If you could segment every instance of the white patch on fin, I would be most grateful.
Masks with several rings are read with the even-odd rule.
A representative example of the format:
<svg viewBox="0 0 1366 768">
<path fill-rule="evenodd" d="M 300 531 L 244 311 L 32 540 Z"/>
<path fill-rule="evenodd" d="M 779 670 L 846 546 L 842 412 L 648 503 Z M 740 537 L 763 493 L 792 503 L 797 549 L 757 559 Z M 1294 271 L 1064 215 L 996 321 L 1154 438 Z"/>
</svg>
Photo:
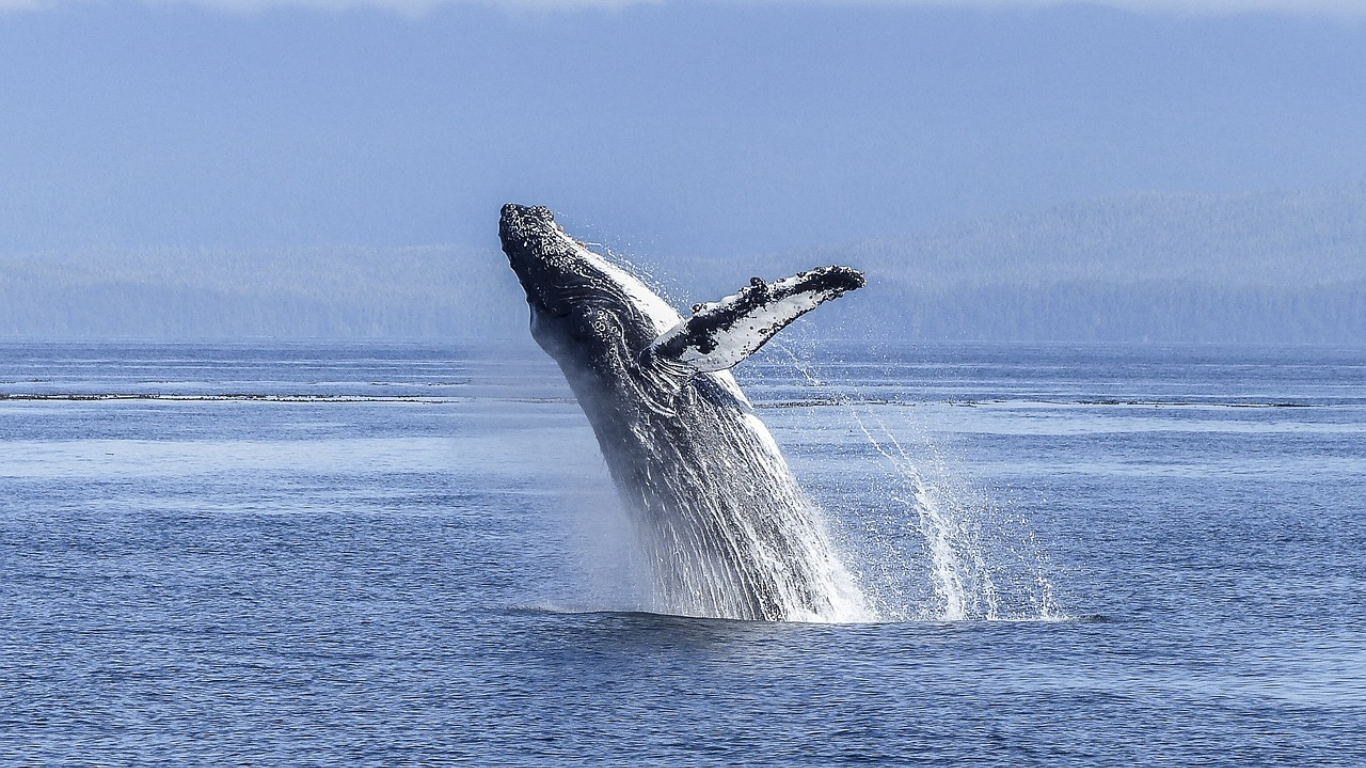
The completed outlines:
<svg viewBox="0 0 1366 768">
<path fill-rule="evenodd" d="M 651 353 L 658 358 L 683 362 L 702 372 L 721 371 L 733 367 L 762 346 L 775 334 L 794 320 L 822 303 L 865 285 L 863 275 L 852 268 L 833 266 L 816 269 L 770 283 L 755 278 L 750 285 L 716 303 L 700 304 L 694 307 L 694 314 L 661 334 L 651 346 Z"/>
</svg>

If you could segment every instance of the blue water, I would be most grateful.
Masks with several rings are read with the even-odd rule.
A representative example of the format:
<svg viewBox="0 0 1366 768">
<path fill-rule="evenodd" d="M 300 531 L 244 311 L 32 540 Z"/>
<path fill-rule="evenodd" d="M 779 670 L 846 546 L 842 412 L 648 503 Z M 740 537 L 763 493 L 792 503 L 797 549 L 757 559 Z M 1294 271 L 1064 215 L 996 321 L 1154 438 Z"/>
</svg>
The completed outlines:
<svg viewBox="0 0 1366 768">
<path fill-rule="evenodd" d="M 639 588 L 624 523 L 591 434 L 553 365 L 539 353 L 458 346 L 0 345 L 0 765 L 736 765 L 1366 765 L 1366 353 L 1361 350 L 974 346 L 771 348 L 737 372 L 884 618 L 852 625 L 765 624 L 636 613 Z"/>
</svg>

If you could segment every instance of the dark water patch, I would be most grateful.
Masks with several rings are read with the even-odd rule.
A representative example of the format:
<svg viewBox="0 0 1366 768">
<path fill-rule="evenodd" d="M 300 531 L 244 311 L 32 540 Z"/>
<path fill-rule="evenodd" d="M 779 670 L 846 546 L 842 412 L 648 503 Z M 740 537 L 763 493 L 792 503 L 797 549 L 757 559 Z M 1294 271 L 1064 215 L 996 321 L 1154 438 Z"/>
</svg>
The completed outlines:
<svg viewBox="0 0 1366 768">
<path fill-rule="evenodd" d="M 1107 399 L 1086 399 L 1064 404 L 1091 406 L 1173 407 L 1230 408 L 1306 408 L 1317 407 L 1313 404 L 1297 402 L 1268 402 L 1246 401 L 1218 402 L 1205 399 L 1193 400 L 1129 400 Z M 1053 401 L 1038 400 L 1026 402 L 1036 402 L 1058 404 Z"/>
</svg>

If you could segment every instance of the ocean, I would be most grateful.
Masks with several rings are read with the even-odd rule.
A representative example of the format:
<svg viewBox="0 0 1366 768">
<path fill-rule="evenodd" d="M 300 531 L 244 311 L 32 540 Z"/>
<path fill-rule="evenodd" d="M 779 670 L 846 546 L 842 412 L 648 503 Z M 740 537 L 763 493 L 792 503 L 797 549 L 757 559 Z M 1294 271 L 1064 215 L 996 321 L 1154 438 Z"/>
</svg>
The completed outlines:
<svg viewBox="0 0 1366 768">
<path fill-rule="evenodd" d="M 1363 766 L 1366 751 L 1366 349 L 1311 348 L 774 343 L 735 371 L 874 607 L 874 621 L 843 624 L 751 622 L 647 613 L 640 558 L 589 427 L 553 362 L 535 349 L 488 344 L 0 344 L 0 766 L 399 766 L 468 765 Z"/>
</svg>

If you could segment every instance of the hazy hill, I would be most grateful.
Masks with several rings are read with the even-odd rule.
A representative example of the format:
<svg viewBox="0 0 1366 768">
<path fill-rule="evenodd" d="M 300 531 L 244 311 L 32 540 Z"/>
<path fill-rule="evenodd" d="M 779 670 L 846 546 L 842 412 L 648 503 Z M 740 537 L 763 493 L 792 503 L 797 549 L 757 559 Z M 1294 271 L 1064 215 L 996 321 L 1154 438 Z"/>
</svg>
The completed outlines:
<svg viewBox="0 0 1366 768">
<path fill-rule="evenodd" d="M 1331 343 L 1366 343 L 1366 186 L 1309 193 L 1224 196 L 1149 194 L 1102 200 L 956 225 L 926 233 L 804 253 L 807 261 L 845 261 L 862 267 L 873 277 L 872 295 L 854 312 L 858 320 L 918 339 Z"/>
<path fill-rule="evenodd" d="M 632 256 L 656 274 L 677 305 L 718 298 L 756 275 L 773 278 L 816 264 L 848 263 L 868 272 L 870 287 L 822 312 L 815 333 L 931 340 L 1223 342 L 1366 344 L 1366 189 L 1366 185 L 1343 189 L 1229 196 L 1146 194 L 1101 200 L 957 224 L 928 232 L 745 259 L 688 258 L 651 263 L 647 255 Z M 134 253 L 91 252 L 0 257 L 0 336 L 24 338 L 238 338 L 242 337 L 415 338 L 503 337 L 525 341 L 525 310 L 516 281 L 499 252 L 443 247 L 393 249 L 342 248 L 247 252 L 168 250 Z"/>
<path fill-rule="evenodd" d="M 936 287 L 985 284 L 1041 285 L 1082 281 L 1122 283 L 1152 280 L 1210 285 L 1327 285 L 1366 279 L 1366 186 L 1312 193 L 1223 196 L 1152 194 L 1106 199 L 955 225 L 924 234 L 862 242 L 838 251 L 909 284 Z"/>
<path fill-rule="evenodd" d="M 508 336 L 523 328 L 525 311 L 519 288 L 501 253 L 444 247 L 419 247 L 396 249 L 338 248 L 240 252 L 166 250 L 134 253 L 83 253 L 0 259 L 0 336 L 31 338 L 81 338 L 122 337 L 183 339 L 259 337 L 296 338 L 444 338 Z"/>
</svg>

